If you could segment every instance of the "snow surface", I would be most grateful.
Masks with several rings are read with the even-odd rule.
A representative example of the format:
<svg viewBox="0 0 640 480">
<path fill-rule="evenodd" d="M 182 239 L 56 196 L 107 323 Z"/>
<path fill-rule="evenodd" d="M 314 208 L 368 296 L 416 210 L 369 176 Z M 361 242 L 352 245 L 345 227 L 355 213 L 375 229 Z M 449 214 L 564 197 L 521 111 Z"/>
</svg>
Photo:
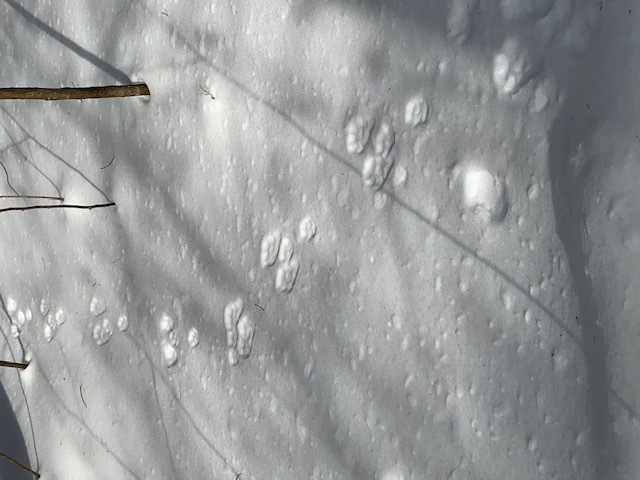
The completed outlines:
<svg viewBox="0 0 640 480">
<path fill-rule="evenodd" d="M 640 10 L 634 1 L 538 0 L 341 0 L 187 1 L 0 1 L 0 85 L 5 86 L 86 86 L 146 81 L 151 99 L 86 100 L 81 102 L 3 102 L 0 106 L 0 159 L 6 171 L 0 195 L 60 195 L 70 204 L 117 203 L 112 209 L 5 212 L 0 215 L 3 320 L 0 359 L 31 362 L 25 371 L 0 368 L 1 451 L 29 465 L 47 479 L 498 479 L 639 479 L 640 243 L 639 145 Z M 0 461 L 0 478 L 31 478 L 9 463 Z M 34 204 L 34 200 L 1 198 L 2 207 Z"/>
</svg>

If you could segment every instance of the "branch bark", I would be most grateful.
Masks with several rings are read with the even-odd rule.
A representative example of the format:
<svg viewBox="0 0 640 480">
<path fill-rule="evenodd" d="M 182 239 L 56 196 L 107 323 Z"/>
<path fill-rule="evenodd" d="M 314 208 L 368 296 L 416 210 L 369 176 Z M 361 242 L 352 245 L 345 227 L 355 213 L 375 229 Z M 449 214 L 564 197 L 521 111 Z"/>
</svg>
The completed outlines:
<svg viewBox="0 0 640 480">
<path fill-rule="evenodd" d="M 29 87 L 23 88 L 0 88 L 0 100 L 44 100 L 48 101 L 63 100 L 77 100 L 101 98 L 112 98 L 138 96 L 150 96 L 150 91 L 145 83 L 115 86 L 84 87 L 70 88 L 33 88 Z"/>
</svg>

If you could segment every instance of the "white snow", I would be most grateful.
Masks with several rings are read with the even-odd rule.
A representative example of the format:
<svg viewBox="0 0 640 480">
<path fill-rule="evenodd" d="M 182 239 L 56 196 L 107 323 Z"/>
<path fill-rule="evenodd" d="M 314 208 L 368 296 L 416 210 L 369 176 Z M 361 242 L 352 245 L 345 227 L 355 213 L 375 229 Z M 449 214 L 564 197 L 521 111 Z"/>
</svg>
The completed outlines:
<svg viewBox="0 0 640 480">
<path fill-rule="evenodd" d="M 116 203 L 113 208 L 0 211 L 1 360 L 31 363 L 24 371 L 0 366 L 1 451 L 40 472 L 43 479 L 316 479 L 442 480 L 487 479 L 623 480 L 640 478 L 640 381 L 636 370 L 640 359 L 640 183 L 639 10 L 633 1 L 537 0 L 364 1 L 159 1 L 127 2 L 6 0 L 0 3 L 0 85 L 53 87 L 148 83 L 151 97 L 56 102 L 0 101 L 0 209 L 36 205 Z M 31 478 L 0 457 L 0 478 Z M 23 195 L 61 197 L 65 200 L 35 199 Z"/>
</svg>

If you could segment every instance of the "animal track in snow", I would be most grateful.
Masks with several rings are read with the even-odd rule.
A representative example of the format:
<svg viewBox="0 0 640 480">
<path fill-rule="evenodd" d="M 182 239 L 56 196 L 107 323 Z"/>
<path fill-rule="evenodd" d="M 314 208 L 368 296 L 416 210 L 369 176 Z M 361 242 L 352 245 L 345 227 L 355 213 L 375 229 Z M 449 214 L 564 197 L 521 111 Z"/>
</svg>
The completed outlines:
<svg viewBox="0 0 640 480">
<path fill-rule="evenodd" d="M 382 187 L 393 164 L 392 159 L 386 159 L 378 155 L 370 155 L 364 160 L 362 170 L 362 180 L 364 185 L 374 190 L 378 190 Z"/>
<path fill-rule="evenodd" d="M 6 306 L 7 313 L 11 316 L 12 315 L 16 312 L 17 308 L 17 303 L 15 299 L 13 297 L 9 296 L 7 299 Z"/>
<path fill-rule="evenodd" d="M 246 358 L 250 356 L 255 330 L 254 322 L 244 313 L 239 319 L 237 327 L 238 335 L 237 350 L 239 357 Z"/>
<path fill-rule="evenodd" d="M 355 115 L 349 120 L 345 129 L 346 137 L 346 149 L 349 154 L 358 154 L 363 152 L 369 140 L 373 123 L 360 115 Z"/>
<path fill-rule="evenodd" d="M 224 323 L 226 332 L 227 347 L 235 348 L 237 343 L 237 324 L 244 307 L 244 302 L 240 297 L 225 305 L 224 314 Z"/>
<path fill-rule="evenodd" d="M 294 247 L 293 243 L 290 238 L 285 236 L 281 240 L 278 258 L 281 263 L 285 263 L 290 261 L 293 256 L 294 252 Z"/>
<path fill-rule="evenodd" d="M 224 312 L 224 322 L 226 331 L 227 343 L 227 359 L 230 366 L 234 366 L 238 364 L 240 358 L 248 358 L 251 352 L 255 328 L 254 322 L 250 319 L 247 313 L 243 313 L 244 303 L 241 298 L 237 298 L 226 305 Z"/>
<path fill-rule="evenodd" d="M 281 239 L 281 234 L 279 230 L 275 230 L 263 236 L 261 243 L 260 256 L 260 263 L 263 268 L 273 265 L 277 260 Z"/>
<path fill-rule="evenodd" d="M 103 298 L 93 296 L 89 306 L 89 312 L 94 316 L 99 316 L 106 312 L 106 304 Z"/>
<path fill-rule="evenodd" d="M 62 308 L 58 308 L 55 313 L 55 318 L 54 316 L 57 325 L 60 326 L 65 323 L 66 319 L 66 316 L 64 311 Z"/>
<path fill-rule="evenodd" d="M 177 363 L 178 355 L 176 348 L 167 340 L 163 340 L 161 343 L 161 348 L 162 358 L 163 362 L 167 368 L 171 368 Z"/>
<path fill-rule="evenodd" d="M 307 216 L 300 221 L 298 228 L 298 242 L 309 242 L 315 237 L 317 228 L 315 221 L 311 217 Z"/>
<path fill-rule="evenodd" d="M 392 126 L 385 122 L 382 122 L 376 134 L 373 142 L 374 152 L 377 155 L 386 158 L 389 154 L 395 143 L 395 134 Z"/>
<path fill-rule="evenodd" d="M 161 333 L 167 335 L 174 330 L 174 322 L 172 317 L 164 313 L 160 318 L 158 322 L 158 328 Z"/>
<path fill-rule="evenodd" d="M 277 270 L 275 278 L 275 286 L 276 290 L 282 293 L 290 293 L 295 283 L 299 267 L 297 259 L 293 258 L 288 262 L 280 264 Z"/>
<path fill-rule="evenodd" d="M 129 321 L 127 315 L 123 314 L 121 315 L 120 315 L 117 321 L 117 326 L 120 331 L 124 332 L 128 330 L 129 326 Z"/>
<path fill-rule="evenodd" d="M 109 342 L 110 339 L 113 332 L 113 328 L 109 319 L 104 318 L 101 322 L 94 325 L 92 333 L 93 338 L 97 345 L 101 346 Z"/>
<path fill-rule="evenodd" d="M 199 334 L 198 330 L 194 327 L 192 327 L 188 332 L 187 336 L 187 340 L 190 347 L 193 349 L 198 346 L 199 342 Z"/>
</svg>

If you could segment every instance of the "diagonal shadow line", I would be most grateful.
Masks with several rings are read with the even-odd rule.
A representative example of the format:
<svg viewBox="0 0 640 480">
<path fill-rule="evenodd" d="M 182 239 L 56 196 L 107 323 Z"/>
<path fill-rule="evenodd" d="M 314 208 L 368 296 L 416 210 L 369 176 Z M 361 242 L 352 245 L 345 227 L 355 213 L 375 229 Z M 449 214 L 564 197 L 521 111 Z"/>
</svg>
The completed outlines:
<svg viewBox="0 0 640 480">
<path fill-rule="evenodd" d="M 60 156 L 58 155 L 31 135 L 14 116 L 3 107 L 0 108 L 13 122 L 23 133 L 27 138 L 27 139 L 32 141 L 39 147 L 79 175 L 104 197 L 107 201 L 111 202 L 112 201 L 105 192 L 101 189 L 81 171 L 76 167 L 72 165 Z"/>
<path fill-rule="evenodd" d="M 3 0 L 28 22 L 41 30 L 58 42 L 72 51 L 79 56 L 92 64 L 117 81 L 124 84 L 132 83 L 132 80 L 122 71 L 118 69 L 101 59 L 58 31 L 51 27 L 35 16 L 13 0 Z"/>
<path fill-rule="evenodd" d="M 0 150 L 0 154 L 3 154 L 13 149 L 18 147 L 23 143 L 28 141 L 30 139 L 26 138 L 22 139 L 14 142 L 13 139 L 11 144 L 6 146 L 1 149 Z"/>
<path fill-rule="evenodd" d="M 25 403 L 31 433 L 35 459 L 36 461 L 35 470 L 39 470 L 40 466 L 38 453 L 35 438 L 35 434 L 33 426 L 33 422 L 31 413 L 25 389 L 19 371 L 16 371 Z M 11 318 L 6 307 L 2 294 L 0 292 L 0 308 L 4 313 L 10 325 L 11 323 Z M 3 329 L 0 327 L 0 331 L 5 339 L 14 362 L 18 361 L 12 349 L 8 339 Z M 17 339 L 24 352 L 24 347 L 20 338 Z"/>
<path fill-rule="evenodd" d="M 162 381 L 173 399 L 185 416 L 193 428 L 196 432 L 206 444 L 214 453 L 219 460 L 237 477 L 239 474 L 223 454 L 204 433 L 197 424 L 197 423 L 191 414 L 182 403 L 174 391 L 169 381 L 156 367 L 147 350 L 142 346 L 131 336 L 127 334 L 127 337 L 145 357 L 151 369 Z"/>
<path fill-rule="evenodd" d="M 563 323 L 560 318 L 539 300 L 534 297 L 509 274 L 495 263 L 479 254 L 443 227 L 436 221 L 428 218 L 412 206 L 400 198 L 394 193 L 384 189 L 384 191 L 393 201 L 422 222 L 428 225 L 454 245 L 497 274 L 525 297 L 529 301 L 537 307 L 547 316 L 582 349 L 582 340 Z"/>
<path fill-rule="evenodd" d="M 427 218 L 416 209 L 392 193 L 385 189 L 385 193 L 395 202 L 418 219 L 429 226 L 453 244 L 475 258 L 481 263 L 496 273 L 536 306 L 574 341 L 585 355 L 584 346 L 579 336 L 570 331 L 554 313 L 544 304 L 530 295 L 528 291 L 503 269 L 489 259 L 483 257 L 436 222 Z M 303 128 L 301 124 L 285 111 L 259 95 L 230 74 L 227 70 L 215 64 L 193 47 L 181 32 L 174 26 L 176 38 L 182 42 L 191 52 L 191 53 L 234 86 L 269 110 L 281 117 L 311 143 L 325 153 L 331 158 L 356 174 L 360 176 L 362 171 L 315 138 Z M 633 408 L 610 386 L 609 393 L 627 412 L 633 418 L 638 418 Z"/>
<path fill-rule="evenodd" d="M 49 379 L 43 370 L 37 369 L 38 373 L 43 377 L 47 386 L 51 391 L 63 409 L 74 419 L 83 426 L 87 433 L 111 455 L 121 467 L 129 473 L 134 479 L 139 479 L 138 475 L 135 474 L 113 450 L 108 444 L 97 435 L 91 429 L 80 416 L 79 416 L 68 407 L 59 394 L 53 387 Z"/>
<path fill-rule="evenodd" d="M 164 435 L 167 448 L 169 455 L 169 459 L 174 478 L 178 478 L 176 469 L 174 461 L 174 453 L 173 453 L 163 414 L 158 395 L 156 378 L 155 371 L 151 368 L 150 368 L 152 379 L 152 384 L 154 392 L 154 395 L 158 409 L 158 415 L 162 429 Z"/>
</svg>

